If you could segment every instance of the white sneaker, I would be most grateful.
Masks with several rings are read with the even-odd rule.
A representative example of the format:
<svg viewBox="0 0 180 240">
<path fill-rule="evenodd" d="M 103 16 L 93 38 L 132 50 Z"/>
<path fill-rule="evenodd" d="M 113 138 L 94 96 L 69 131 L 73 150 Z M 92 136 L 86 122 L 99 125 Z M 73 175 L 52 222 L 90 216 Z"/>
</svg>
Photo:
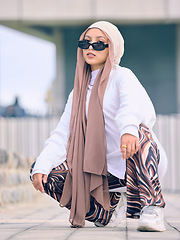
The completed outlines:
<svg viewBox="0 0 180 240">
<path fill-rule="evenodd" d="M 165 226 L 164 225 L 163 210 L 161 207 L 155 206 L 146 206 L 141 210 L 140 217 L 137 230 L 142 231 L 150 231 L 161 232 L 166 230 Z"/>
<path fill-rule="evenodd" d="M 114 212 L 110 221 L 107 226 L 110 227 L 118 227 L 122 221 L 122 220 L 126 219 L 126 212 L 127 200 L 126 193 L 124 192 L 122 192 L 121 195 L 119 202 Z M 94 224 L 97 227 L 106 227 L 103 224 L 97 221 L 95 221 Z"/>
<path fill-rule="evenodd" d="M 120 226 L 121 222 L 126 219 L 126 215 L 127 201 L 126 193 L 122 192 L 121 195 L 121 197 L 117 206 L 114 212 L 109 224 L 108 223 L 108 227 L 116 227 Z"/>
</svg>

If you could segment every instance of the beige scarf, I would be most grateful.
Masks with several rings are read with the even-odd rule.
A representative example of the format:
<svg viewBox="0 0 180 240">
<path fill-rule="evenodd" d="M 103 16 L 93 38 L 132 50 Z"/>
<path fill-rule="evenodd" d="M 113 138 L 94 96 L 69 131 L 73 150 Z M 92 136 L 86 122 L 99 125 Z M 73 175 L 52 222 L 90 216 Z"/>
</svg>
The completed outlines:
<svg viewBox="0 0 180 240">
<path fill-rule="evenodd" d="M 72 110 L 70 124 L 70 133 L 67 152 L 67 162 L 69 171 L 67 175 L 60 204 L 62 206 L 66 206 L 71 202 L 70 218 L 69 220 L 72 224 L 80 227 L 85 225 L 85 217 L 90 208 L 90 196 L 93 196 L 107 211 L 109 208 L 109 193 L 107 177 L 106 143 L 105 130 L 105 126 L 103 114 L 103 99 L 105 91 L 114 59 L 114 46 L 112 41 L 105 31 L 105 33 L 109 40 L 109 55 L 105 63 L 99 71 L 96 78 L 91 94 L 88 110 L 88 121 L 86 118 L 86 95 L 91 73 L 89 65 L 83 60 L 82 49 L 78 49 L 77 56 L 77 62 L 74 86 Z M 86 31 L 81 35 L 80 40 L 84 38 Z"/>
</svg>

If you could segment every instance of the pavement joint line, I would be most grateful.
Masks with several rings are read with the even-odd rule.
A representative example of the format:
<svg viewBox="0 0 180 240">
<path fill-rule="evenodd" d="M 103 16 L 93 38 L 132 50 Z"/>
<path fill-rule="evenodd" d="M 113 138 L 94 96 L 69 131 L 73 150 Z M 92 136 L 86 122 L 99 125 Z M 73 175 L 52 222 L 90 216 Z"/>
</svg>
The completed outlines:
<svg viewBox="0 0 180 240">
<path fill-rule="evenodd" d="M 14 238 L 16 236 L 34 227 L 35 226 L 30 226 L 32 227 L 29 227 L 18 232 L 14 234 L 5 240 L 10 240 Z M 39 225 L 41 225 L 40 223 Z"/>
<path fill-rule="evenodd" d="M 127 220 L 126 223 L 126 240 L 128 239 L 128 231 Z"/>
<path fill-rule="evenodd" d="M 38 227 L 51 220 L 58 216 L 58 214 L 55 214 L 55 215 L 48 219 L 43 222 L 42 222 L 38 224 L 36 224 L 30 227 L 28 227 L 12 235 L 8 238 L 5 240 L 10 240 L 14 238 L 16 236 L 17 236 L 22 233 L 29 230 L 30 229 L 32 229 Z"/>
<path fill-rule="evenodd" d="M 180 230 L 179 230 L 168 222 L 167 220 L 166 222 L 169 226 L 175 230 L 180 233 Z"/>
<path fill-rule="evenodd" d="M 75 235 L 73 234 L 79 230 L 79 228 L 75 228 L 67 237 L 65 240 L 69 240 L 72 235 Z"/>
</svg>

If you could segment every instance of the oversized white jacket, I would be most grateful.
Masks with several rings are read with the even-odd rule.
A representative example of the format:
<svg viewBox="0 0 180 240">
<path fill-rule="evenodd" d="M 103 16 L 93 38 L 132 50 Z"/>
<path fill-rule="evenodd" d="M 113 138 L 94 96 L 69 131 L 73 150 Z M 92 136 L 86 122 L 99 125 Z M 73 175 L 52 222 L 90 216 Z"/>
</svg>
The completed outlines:
<svg viewBox="0 0 180 240">
<path fill-rule="evenodd" d="M 107 145 L 107 159 L 108 171 L 119 178 L 123 179 L 126 168 L 126 162 L 122 159 L 122 155 L 120 149 L 120 139 L 123 134 L 128 133 L 138 137 L 138 130 L 139 124 L 143 123 L 150 129 L 154 139 L 157 143 L 160 149 L 160 164 L 158 170 L 161 178 L 164 174 L 167 167 L 167 160 L 166 155 L 163 149 L 152 130 L 154 124 L 156 119 L 155 111 L 151 101 L 145 90 L 131 70 L 116 65 L 112 68 L 104 96 L 103 103 L 103 111 L 105 122 L 105 130 Z M 71 112 L 73 94 L 73 90 L 69 96 L 64 112 L 55 130 L 51 132 L 51 136 L 46 140 L 44 149 L 43 150 L 37 159 L 32 175 L 35 173 L 42 173 L 48 175 L 53 168 L 61 164 L 66 159 L 68 136 L 69 138 L 69 127 Z M 90 83 L 87 94 L 86 103 L 86 116 L 88 112 L 88 106 L 93 83 L 99 70 L 97 70 L 92 73 Z"/>
</svg>

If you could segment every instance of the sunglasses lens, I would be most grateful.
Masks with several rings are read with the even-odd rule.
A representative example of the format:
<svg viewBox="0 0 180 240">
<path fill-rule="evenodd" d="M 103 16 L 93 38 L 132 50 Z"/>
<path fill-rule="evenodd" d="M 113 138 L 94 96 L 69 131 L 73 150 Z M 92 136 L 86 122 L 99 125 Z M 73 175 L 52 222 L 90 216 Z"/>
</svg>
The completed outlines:
<svg viewBox="0 0 180 240">
<path fill-rule="evenodd" d="M 101 51 L 105 49 L 105 44 L 103 43 L 94 43 L 93 45 L 93 49 L 97 51 Z"/>
<path fill-rule="evenodd" d="M 79 41 L 78 43 L 78 47 L 82 49 L 88 49 L 90 45 L 89 42 L 82 40 L 84 41 Z"/>
<path fill-rule="evenodd" d="M 98 51 L 102 51 L 103 50 L 107 47 L 108 47 L 108 44 L 104 44 L 103 42 L 99 42 L 91 43 L 90 42 L 86 40 L 83 40 L 78 42 L 78 47 L 82 49 L 87 49 L 91 46 L 90 45 L 92 46 L 94 50 Z"/>
</svg>

